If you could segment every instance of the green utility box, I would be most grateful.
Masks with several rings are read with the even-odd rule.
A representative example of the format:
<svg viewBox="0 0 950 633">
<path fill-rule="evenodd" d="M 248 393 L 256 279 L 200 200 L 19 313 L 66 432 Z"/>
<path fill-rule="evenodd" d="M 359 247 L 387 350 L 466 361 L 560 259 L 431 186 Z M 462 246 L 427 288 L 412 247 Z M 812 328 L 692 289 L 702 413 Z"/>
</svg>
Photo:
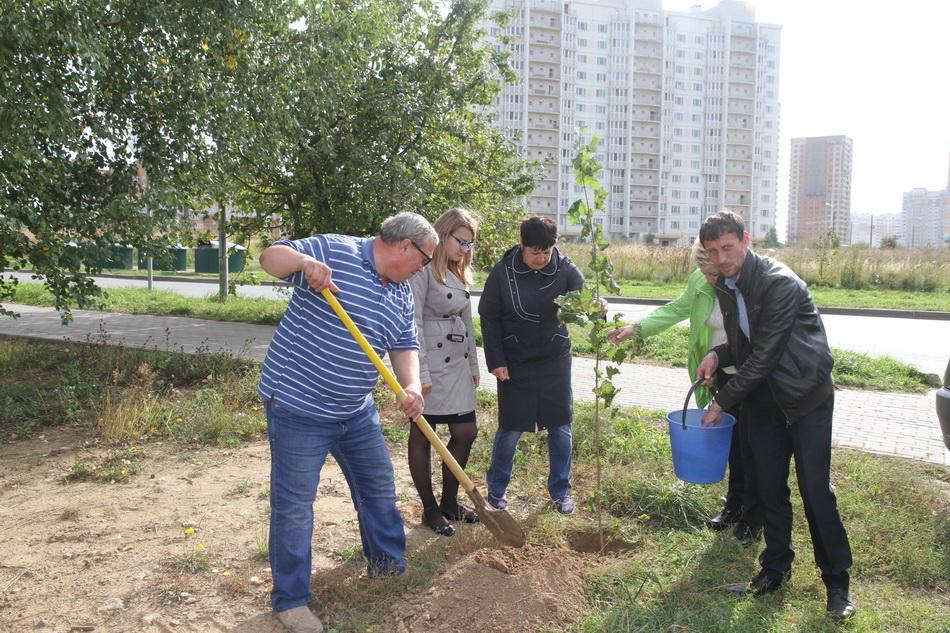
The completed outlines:
<svg viewBox="0 0 950 633">
<path fill-rule="evenodd" d="M 184 246 L 178 245 L 166 249 L 162 252 L 153 256 L 153 270 L 164 270 L 183 271 L 187 269 L 187 250 Z M 138 267 L 141 271 L 147 269 L 147 259 L 145 254 L 140 251 L 138 262 Z"/>
<path fill-rule="evenodd" d="M 132 246 L 122 245 L 114 245 L 111 249 L 107 258 L 97 257 L 95 261 L 97 266 L 104 269 L 133 269 L 134 253 Z"/>
<path fill-rule="evenodd" d="M 204 245 L 198 246 L 194 249 L 195 255 L 195 272 L 200 273 L 216 273 L 219 271 L 218 262 L 218 241 L 211 241 L 209 245 Z M 228 259 L 228 267 L 229 273 L 238 273 L 243 272 L 245 259 L 245 247 L 232 243 L 228 243 L 227 247 L 230 252 Z"/>
</svg>

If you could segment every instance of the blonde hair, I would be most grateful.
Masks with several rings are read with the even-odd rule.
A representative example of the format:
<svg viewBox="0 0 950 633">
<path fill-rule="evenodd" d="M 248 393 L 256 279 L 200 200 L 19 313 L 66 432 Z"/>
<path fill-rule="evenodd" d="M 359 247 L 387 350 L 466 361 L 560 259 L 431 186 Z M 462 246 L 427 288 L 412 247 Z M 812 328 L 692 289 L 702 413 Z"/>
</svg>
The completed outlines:
<svg viewBox="0 0 950 633">
<path fill-rule="evenodd" d="M 711 269 L 715 268 L 709 257 L 699 238 L 693 242 L 690 255 L 693 262 L 699 269 Z"/>
<path fill-rule="evenodd" d="M 460 207 L 456 207 L 445 212 L 434 222 L 433 226 L 439 237 L 439 242 L 433 255 L 433 260 L 430 265 L 432 273 L 439 283 L 446 284 L 445 270 L 450 270 L 462 281 L 466 288 L 471 286 L 473 277 L 472 268 L 472 263 L 473 250 L 463 251 L 459 261 L 455 262 L 449 261 L 444 246 L 447 241 L 452 238 L 452 234 L 459 228 L 466 228 L 472 232 L 472 240 L 476 240 L 477 228 L 477 222 L 467 210 Z"/>
</svg>

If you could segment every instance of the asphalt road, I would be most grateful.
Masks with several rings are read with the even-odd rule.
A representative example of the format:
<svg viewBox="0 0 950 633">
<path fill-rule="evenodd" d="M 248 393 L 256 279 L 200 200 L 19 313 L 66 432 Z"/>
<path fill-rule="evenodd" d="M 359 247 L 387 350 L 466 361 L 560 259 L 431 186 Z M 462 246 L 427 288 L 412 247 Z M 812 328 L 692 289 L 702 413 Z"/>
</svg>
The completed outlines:
<svg viewBox="0 0 950 633">
<path fill-rule="evenodd" d="M 909 319 L 889 317 L 824 314 L 823 319 L 830 344 L 834 347 L 855 351 L 875 356 L 890 356 L 913 365 L 925 372 L 942 376 L 950 357 L 950 320 Z M 217 293 L 216 279 L 208 282 L 154 281 L 154 287 L 173 291 L 187 296 L 204 297 Z M 238 295 L 251 297 L 284 298 L 289 297 L 287 288 L 273 285 L 238 286 Z M 653 304 L 625 303 L 614 306 L 609 315 L 620 314 L 623 319 L 632 321 L 656 308 Z M 104 288 L 132 286 L 145 287 L 145 281 L 140 278 L 99 277 L 96 282 Z M 23 281 L 33 281 L 28 273 L 15 275 Z M 478 296 L 472 296 L 473 309 L 477 314 Z"/>
</svg>

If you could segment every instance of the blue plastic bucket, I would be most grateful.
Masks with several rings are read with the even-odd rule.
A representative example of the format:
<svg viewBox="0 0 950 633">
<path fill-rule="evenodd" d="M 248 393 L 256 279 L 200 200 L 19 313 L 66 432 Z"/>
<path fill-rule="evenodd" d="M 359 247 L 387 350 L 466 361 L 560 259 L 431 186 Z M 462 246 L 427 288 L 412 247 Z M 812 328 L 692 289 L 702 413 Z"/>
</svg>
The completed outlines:
<svg viewBox="0 0 950 633">
<path fill-rule="evenodd" d="M 725 475 L 735 419 L 732 415 L 724 412 L 720 425 L 702 426 L 701 421 L 707 410 L 702 409 L 686 409 L 669 412 L 667 416 L 674 469 L 677 477 L 686 482 L 700 484 L 709 484 L 721 481 Z M 684 411 L 686 415 L 685 429 L 682 423 Z"/>
</svg>

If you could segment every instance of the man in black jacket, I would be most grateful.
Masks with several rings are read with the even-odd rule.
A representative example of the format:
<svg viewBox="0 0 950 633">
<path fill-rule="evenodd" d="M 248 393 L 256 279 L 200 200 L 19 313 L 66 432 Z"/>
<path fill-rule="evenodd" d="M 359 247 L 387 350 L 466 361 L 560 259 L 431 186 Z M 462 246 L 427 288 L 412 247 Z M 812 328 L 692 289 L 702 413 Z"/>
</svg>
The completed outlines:
<svg viewBox="0 0 950 633">
<path fill-rule="evenodd" d="M 750 239 L 741 217 L 725 209 L 709 217 L 700 229 L 700 240 L 720 274 L 715 287 L 720 300 L 728 342 L 713 349 L 698 366 L 697 377 L 711 381 L 718 366 L 736 365 L 737 373 L 717 395 L 703 419 L 703 425 L 718 424 L 722 412 L 742 402 L 741 412 L 749 437 L 753 475 L 764 521 L 765 548 L 758 559 L 762 569 L 742 590 L 759 596 L 779 589 L 790 576 L 794 552 L 791 547 L 792 511 L 788 481 L 790 459 L 794 455 L 798 482 L 814 547 L 814 555 L 828 592 L 827 613 L 834 619 L 846 619 L 855 613 L 849 594 L 849 569 L 852 563 L 851 550 L 830 483 L 831 437 L 834 395 L 831 373 L 833 362 L 821 319 L 803 281 L 781 263 L 750 250 Z"/>
</svg>

